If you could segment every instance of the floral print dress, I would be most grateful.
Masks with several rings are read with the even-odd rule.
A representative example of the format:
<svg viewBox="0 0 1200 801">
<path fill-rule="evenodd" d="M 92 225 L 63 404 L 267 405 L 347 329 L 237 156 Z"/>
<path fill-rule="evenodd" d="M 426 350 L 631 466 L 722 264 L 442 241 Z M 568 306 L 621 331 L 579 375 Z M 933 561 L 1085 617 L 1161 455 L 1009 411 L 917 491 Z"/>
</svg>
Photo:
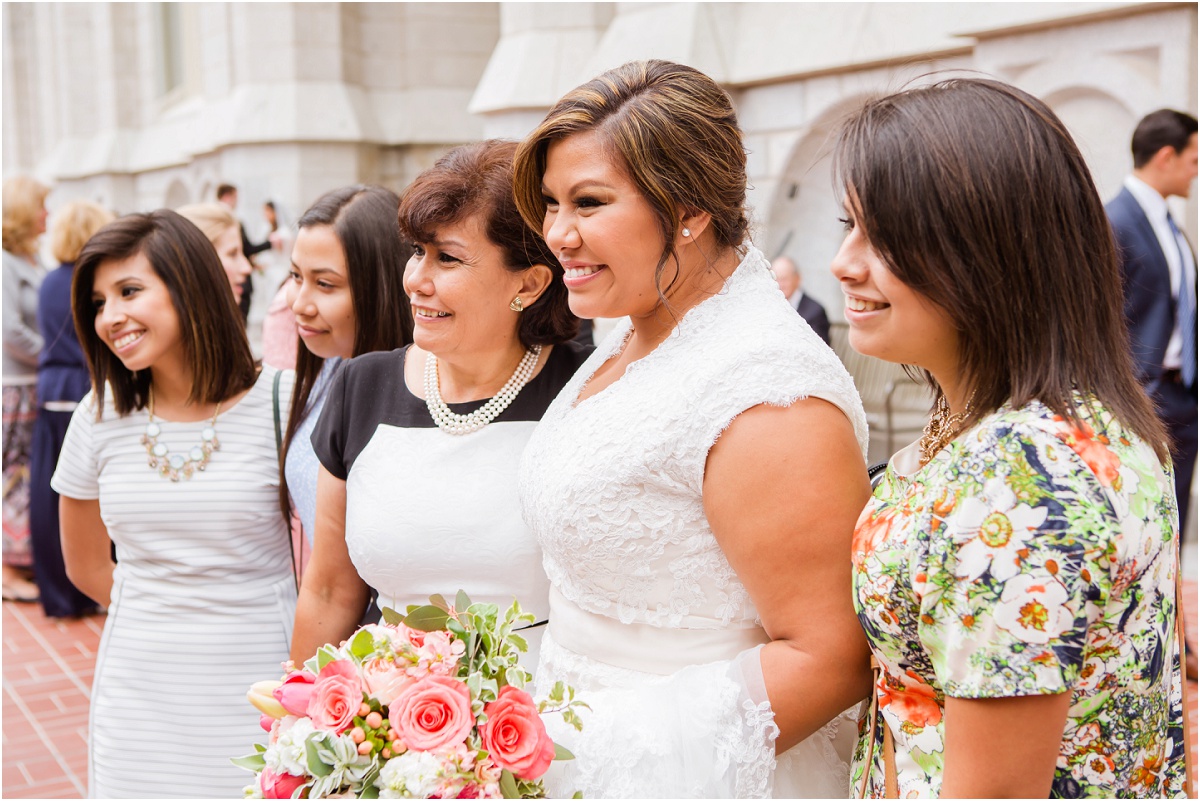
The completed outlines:
<svg viewBox="0 0 1200 801">
<path fill-rule="evenodd" d="M 853 793 L 884 796 L 883 728 L 887 724 L 894 740 L 900 797 L 939 795 L 943 771 L 945 698 L 991 698 L 1072 692 L 1051 792 L 1052 797 L 1134 797 L 1183 795 L 1184 751 L 1179 657 L 1175 635 L 1178 522 L 1170 468 L 1160 464 L 1153 450 L 1097 406 L 1080 405 L 1083 425 L 1071 424 L 1036 401 L 1018 410 L 1005 406 L 980 421 L 918 470 L 916 445 L 897 453 L 857 525 L 853 550 L 855 608 L 882 671 L 875 687 L 880 713 L 863 721 L 853 767 Z M 873 764 L 866 764 L 869 738 L 874 738 Z"/>
</svg>

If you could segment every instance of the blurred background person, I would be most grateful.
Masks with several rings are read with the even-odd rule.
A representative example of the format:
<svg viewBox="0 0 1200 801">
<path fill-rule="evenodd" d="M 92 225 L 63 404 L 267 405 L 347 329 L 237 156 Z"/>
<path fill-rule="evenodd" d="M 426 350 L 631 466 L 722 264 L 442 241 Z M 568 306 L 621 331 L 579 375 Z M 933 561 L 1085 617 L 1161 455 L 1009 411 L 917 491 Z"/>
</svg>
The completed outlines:
<svg viewBox="0 0 1200 801">
<path fill-rule="evenodd" d="M 243 254 L 249 260 L 253 260 L 255 255 L 271 248 L 271 243 L 269 239 L 259 243 L 252 243 L 247 235 L 244 224 L 238 219 L 237 223 L 241 241 Z M 227 207 L 235 215 L 238 203 L 238 190 L 233 184 L 223 183 L 217 186 L 216 195 L 217 201 Z M 248 274 L 241 284 L 242 290 L 238 297 L 240 311 L 245 322 L 248 318 L 253 294 L 253 285 Z"/>
<path fill-rule="evenodd" d="M 516 143 L 490 140 L 453 149 L 407 187 L 399 208 L 400 230 L 416 246 L 402 282 L 413 307 L 415 343 L 406 348 L 363 355 L 341 366 L 311 440 L 319 465 L 314 553 L 301 589 L 292 654 L 297 663 L 309 657 L 322 643 L 339 641 L 353 631 L 373 587 L 380 606 L 401 610 L 411 603 L 426 603 L 431 594 L 465 590 L 474 601 L 496 603 L 506 609 L 514 597 L 541 622 L 548 613 L 548 585 L 537 543 L 520 515 L 516 483 L 517 464 L 536 423 L 589 351 L 571 341 L 578 322 L 568 309 L 561 268 L 540 238 L 530 235 L 517 212 L 512 195 L 512 161 Z M 531 645 L 524 664 L 535 661 L 542 627 L 523 632 Z M 295 307 L 303 330 L 307 319 L 299 296 Z"/>
<path fill-rule="evenodd" d="M 51 253 L 60 266 L 48 273 L 40 288 L 37 313 L 38 328 L 44 343 L 39 355 L 37 393 L 39 410 L 34 428 L 31 473 L 30 524 L 34 561 L 34 573 L 43 609 L 47 617 L 69 617 L 90 614 L 97 610 L 96 603 L 77 589 L 67 576 L 62 553 L 59 522 L 59 497 L 50 484 L 73 412 L 90 387 L 88 367 L 75 332 L 71 308 L 71 285 L 77 256 L 91 236 L 115 217 L 111 212 L 90 201 L 71 201 L 55 211 L 50 232 Z"/>
<path fill-rule="evenodd" d="M 264 294 L 270 299 L 263 310 L 259 340 L 259 352 L 264 363 L 282 369 L 295 369 L 299 342 L 296 320 L 288 296 L 291 268 L 291 255 L 296 233 L 293 226 L 287 222 L 282 210 L 274 201 L 267 201 L 263 208 L 272 250 L 262 255 L 269 264 L 264 271 L 266 278 L 263 283 L 268 289 Z M 254 327 L 251 327 L 251 343 L 254 348 Z M 251 320 L 257 319 L 252 308 Z"/>
<path fill-rule="evenodd" d="M 299 327 L 295 386 L 283 444 L 285 471 L 280 497 L 288 520 L 293 507 L 300 520 L 308 546 L 312 543 L 316 510 L 318 462 L 311 440 L 330 384 L 344 360 L 373 351 L 393 351 L 412 343 L 413 317 L 403 286 L 403 273 L 413 248 L 401 240 L 397 219 L 399 197 L 391 190 L 377 186 L 354 185 L 325 193 L 300 218 L 291 260 L 293 265 L 285 288 Z"/>
<path fill-rule="evenodd" d="M 1175 485 L 1181 531 L 1187 523 L 1197 451 L 1197 309 L 1195 251 L 1170 214 L 1166 200 L 1172 196 L 1188 198 L 1197 173 L 1197 118 L 1171 109 L 1160 109 L 1144 117 L 1136 127 L 1131 141 L 1134 169 L 1125 179 L 1122 190 L 1106 207 L 1117 245 L 1125 292 L 1125 311 L 1139 378 L 1172 436 Z M 1189 642 L 1185 661 L 1188 678 L 1197 678 L 1197 656 L 1194 642 Z"/>
<path fill-rule="evenodd" d="M 1066 127 L 1043 102 L 1015 87 L 993 80 L 951 79 L 870 101 L 848 117 L 834 148 L 838 182 L 844 192 L 845 239 L 831 267 L 845 295 L 850 345 L 862 354 L 922 369 L 936 395 L 935 411 L 920 441 L 896 452 L 858 523 L 853 544 L 854 603 L 878 667 L 871 710 L 855 755 L 854 797 L 1179 797 L 1183 794 L 1185 739 L 1176 616 L 1178 526 L 1166 432 L 1137 382 L 1122 313 L 1119 268 L 1105 213 L 1087 165 Z"/>
<path fill-rule="evenodd" d="M 43 346 L 42 335 L 37 331 L 36 313 L 39 288 L 45 274 L 38 252 L 39 239 L 46 229 L 47 212 L 44 204 L 49 188 L 30 177 L 20 176 L 4 181 L 3 188 L 3 480 L 3 599 L 30 602 L 38 600 L 37 588 L 31 579 L 32 553 L 29 523 L 30 483 L 29 466 L 36 413 L 36 389 L 38 356 Z"/>
<path fill-rule="evenodd" d="M 786 256 L 780 256 L 773 261 L 771 266 L 781 290 L 791 305 L 821 338 L 826 344 L 830 344 L 830 324 L 824 307 L 817 301 L 803 292 L 802 285 L 802 277 L 794 261 Z"/>
<path fill-rule="evenodd" d="M 90 797 L 240 797 L 247 778 L 229 759 L 261 735 L 258 712 L 244 700 L 249 684 L 276 673 L 288 650 L 295 597 L 288 532 L 279 513 L 279 463 L 274 428 L 273 395 L 286 408 L 293 382 L 290 373 L 256 368 L 224 270 L 204 234 L 176 212 L 161 210 L 119 218 L 93 236 L 78 258 L 72 294 L 74 322 L 92 376 L 92 389 L 73 414 L 52 484 L 59 495 L 64 559 L 72 582 L 109 611 L 98 651 L 91 700 L 89 752 Z M 180 710 L 181 717 L 163 739 L 164 710 Z"/>
<path fill-rule="evenodd" d="M 248 279 L 253 268 L 243 251 L 240 223 L 225 205 L 214 203 L 202 203 L 182 206 L 175 211 L 202 231 L 216 250 L 236 301 L 240 303 Z"/>
</svg>

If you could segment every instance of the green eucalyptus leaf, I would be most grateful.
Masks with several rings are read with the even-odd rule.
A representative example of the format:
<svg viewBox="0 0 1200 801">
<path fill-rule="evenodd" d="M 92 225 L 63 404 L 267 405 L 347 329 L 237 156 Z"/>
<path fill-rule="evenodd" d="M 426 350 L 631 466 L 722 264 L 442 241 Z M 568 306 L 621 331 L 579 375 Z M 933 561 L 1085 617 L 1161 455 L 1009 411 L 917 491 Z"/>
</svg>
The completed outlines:
<svg viewBox="0 0 1200 801">
<path fill-rule="evenodd" d="M 381 609 L 383 622 L 389 625 L 395 626 L 403 623 L 405 615 L 389 607 L 384 607 Z"/>
<path fill-rule="evenodd" d="M 556 761 L 563 760 L 571 760 L 575 758 L 572 752 L 555 742 L 554 747 L 554 755 L 553 759 Z"/>
<path fill-rule="evenodd" d="M 513 774 L 508 769 L 502 770 L 499 786 L 503 797 L 507 799 L 516 799 L 521 797 Z"/>
<path fill-rule="evenodd" d="M 423 606 L 410 613 L 403 619 L 403 623 L 410 628 L 422 631 L 429 632 L 444 630 L 449 619 L 447 612 L 434 606 Z"/>
<path fill-rule="evenodd" d="M 361 660 L 371 654 L 375 650 L 374 637 L 369 631 L 362 629 L 353 637 L 349 644 L 349 652 L 355 657 Z"/>
<path fill-rule="evenodd" d="M 316 655 L 316 659 L 317 673 L 331 662 L 340 658 L 340 654 L 330 645 L 326 644 L 319 649 Z"/>
<path fill-rule="evenodd" d="M 451 607 L 442 594 L 434 594 L 430 596 L 430 604 L 449 613 Z"/>
<path fill-rule="evenodd" d="M 241 768 L 254 772 L 262 771 L 265 767 L 265 760 L 261 752 L 256 754 L 234 758 L 230 760 L 233 764 Z"/>
<path fill-rule="evenodd" d="M 455 607 L 456 611 L 463 612 L 469 609 L 472 605 L 470 598 L 461 588 L 456 594 Z"/>
<path fill-rule="evenodd" d="M 379 790 L 373 782 L 364 785 L 359 792 L 357 796 L 360 799 L 377 799 L 379 796 Z"/>
</svg>

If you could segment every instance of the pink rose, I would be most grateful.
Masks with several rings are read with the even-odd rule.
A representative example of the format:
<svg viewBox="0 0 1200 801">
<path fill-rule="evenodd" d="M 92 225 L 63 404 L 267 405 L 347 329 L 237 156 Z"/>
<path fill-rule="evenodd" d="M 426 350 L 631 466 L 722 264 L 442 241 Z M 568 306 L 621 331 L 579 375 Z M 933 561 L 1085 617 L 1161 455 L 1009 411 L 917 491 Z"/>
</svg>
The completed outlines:
<svg viewBox="0 0 1200 801">
<path fill-rule="evenodd" d="M 433 751 L 450 747 L 463 742 L 474 724 L 469 690 L 461 681 L 434 675 L 415 682 L 404 689 L 389 707 L 389 718 L 400 739 L 407 748 L 423 751 Z"/>
<path fill-rule="evenodd" d="M 288 674 L 280 687 L 275 688 L 272 694 L 290 715 L 305 716 L 314 687 L 315 676 L 304 669 Z"/>
<path fill-rule="evenodd" d="M 405 687 L 412 682 L 406 672 L 406 666 L 395 661 L 381 658 L 373 658 L 362 663 L 361 670 L 364 687 L 368 694 L 380 701 L 384 705 L 390 705 Z"/>
<path fill-rule="evenodd" d="M 307 708 L 307 713 L 315 728 L 341 732 L 349 727 L 363 702 L 363 689 L 356 667 L 348 660 L 335 660 L 328 663 L 317 676 Z"/>
<path fill-rule="evenodd" d="M 510 685 L 501 689 L 496 700 L 486 706 L 484 711 L 488 719 L 480 728 L 482 744 L 497 765 L 512 772 L 516 777 L 527 780 L 537 780 L 545 773 L 554 757 L 554 743 L 547 733 L 532 698 L 525 691 Z"/>
<path fill-rule="evenodd" d="M 265 768 L 260 775 L 259 780 L 260 787 L 264 799 L 287 799 L 292 798 L 294 792 L 307 783 L 307 778 L 287 773 L 277 774 L 269 768 Z"/>
</svg>

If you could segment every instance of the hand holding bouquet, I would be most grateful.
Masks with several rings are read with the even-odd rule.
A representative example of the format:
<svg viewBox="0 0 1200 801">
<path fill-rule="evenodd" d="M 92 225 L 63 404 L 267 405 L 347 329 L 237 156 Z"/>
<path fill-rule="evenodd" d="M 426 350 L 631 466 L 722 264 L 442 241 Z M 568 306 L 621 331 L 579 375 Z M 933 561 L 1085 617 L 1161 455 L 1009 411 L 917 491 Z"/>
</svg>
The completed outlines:
<svg viewBox="0 0 1200 801">
<path fill-rule="evenodd" d="M 473 603 L 460 591 L 452 608 L 441 596 L 432 596 L 430 606 L 410 607 L 406 616 L 384 609 L 384 623 L 362 627 L 340 646 L 325 645 L 299 670 L 289 669 L 281 681 L 258 682 L 247 697 L 263 713 L 262 725 L 270 734 L 268 746 L 256 745 L 257 753 L 232 760 L 257 775 L 257 782 L 246 789 L 247 797 L 278 798 L 544 798 L 541 778 L 553 760 L 572 757 L 548 737 L 539 712 L 561 713 L 577 730 L 581 725 L 572 688 L 556 684 L 549 700 L 537 705 L 523 688 L 530 677 L 517 662 L 528 646 L 516 631 L 535 620 L 515 602 L 502 616 L 495 604 Z"/>
</svg>

